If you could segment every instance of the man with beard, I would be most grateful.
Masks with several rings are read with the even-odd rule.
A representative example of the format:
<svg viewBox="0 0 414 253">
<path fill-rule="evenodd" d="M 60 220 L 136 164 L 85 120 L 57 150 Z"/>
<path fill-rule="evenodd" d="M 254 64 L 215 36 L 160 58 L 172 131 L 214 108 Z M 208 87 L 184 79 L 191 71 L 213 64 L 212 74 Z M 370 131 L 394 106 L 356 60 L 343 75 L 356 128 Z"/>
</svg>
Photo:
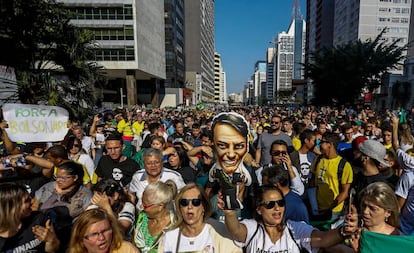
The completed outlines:
<svg viewBox="0 0 414 253">
<path fill-rule="evenodd" d="M 277 115 L 274 115 L 271 120 L 271 128 L 269 133 L 264 132 L 259 138 L 256 154 L 255 160 L 256 164 L 260 164 L 262 166 L 271 163 L 272 158 L 270 152 L 271 144 L 276 140 L 282 140 L 287 143 L 289 150 L 293 150 L 292 144 L 292 140 L 286 133 L 282 132 L 281 116 Z"/>
</svg>

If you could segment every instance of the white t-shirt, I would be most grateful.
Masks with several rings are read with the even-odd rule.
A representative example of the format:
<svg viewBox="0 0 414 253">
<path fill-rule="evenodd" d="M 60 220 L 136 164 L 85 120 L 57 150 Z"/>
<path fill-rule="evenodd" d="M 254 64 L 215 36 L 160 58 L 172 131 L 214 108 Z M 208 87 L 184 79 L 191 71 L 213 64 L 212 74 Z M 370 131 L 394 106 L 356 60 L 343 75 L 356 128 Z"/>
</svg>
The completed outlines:
<svg viewBox="0 0 414 253">
<path fill-rule="evenodd" d="M 395 194 L 400 197 L 404 198 L 406 200 L 404 205 L 401 209 L 400 222 L 400 228 L 403 233 L 412 235 L 414 232 L 414 215 L 413 217 L 414 209 L 414 172 L 404 172 L 401 176 L 396 186 L 395 190 Z"/>
<path fill-rule="evenodd" d="M 136 196 L 138 201 L 136 206 L 137 210 L 141 210 L 142 198 L 142 196 L 146 186 L 149 184 L 146 178 L 147 176 L 145 169 L 144 169 L 137 171 L 133 176 L 131 181 L 129 185 L 129 190 L 131 193 L 135 193 Z M 179 190 L 185 186 L 184 180 L 183 179 L 181 175 L 177 171 L 165 168 L 163 168 L 159 177 L 159 181 L 164 182 L 170 179 L 174 181 L 176 185 L 178 190 Z"/>
<path fill-rule="evenodd" d="M 178 248 L 176 252 L 179 234 L 179 228 L 169 231 L 165 234 L 164 243 L 164 252 L 173 252 L 180 253 L 193 252 L 212 253 L 216 252 L 214 246 L 212 238 L 209 232 L 209 226 L 204 224 L 204 227 L 200 234 L 195 237 L 186 237 L 181 232 Z"/>
<path fill-rule="evenodd" d="M 88 172 L 89 176 L 89 177 L 92 181 L 94 173 L 95 169 L 95 165 L 91 157 L 87 154 L 81 154 L 77 162 L 85 166 Z"/>
<path fill-rule="evenodd" d="M 300 253 L 300 250 L 297 245 L 298 244 L 310 252 L 317 253 L 319 248 L 311 248 L 311 233 L 315 228 L 303 222 L 287 221 L 287 225 L 284 230 L 282 236 L 273 244 L 269 236 L 265 231 L 263 226 L 261 224 L 255 235 L 257 227 L 257 221 L 252 219 L 247 220 L 242 220 L 241 223 L 245 224 L 247 229 L 247 233 L 246 242 L 239 242 L 235 241 L 235 244 L 240 247 L 244 247 L 250 241 L 249 245 L 247 245 L 246 252 L 260 252 L 277 253 L 281 252 L 294 253 Z M 294 238 L 292 238 L 289 232 L 289 227 L 291 231 Z M 253 234 L 254 238 L 252 240 Z"/>
<path fill-rule="evenodd" d="M 301 181 L 305 184 L 307 185 L 309 182 L 310 171 L 311 161 L 308 160 L 308 155 L 299 153 L 300 169 L 300 173 Z"/>
</svg>

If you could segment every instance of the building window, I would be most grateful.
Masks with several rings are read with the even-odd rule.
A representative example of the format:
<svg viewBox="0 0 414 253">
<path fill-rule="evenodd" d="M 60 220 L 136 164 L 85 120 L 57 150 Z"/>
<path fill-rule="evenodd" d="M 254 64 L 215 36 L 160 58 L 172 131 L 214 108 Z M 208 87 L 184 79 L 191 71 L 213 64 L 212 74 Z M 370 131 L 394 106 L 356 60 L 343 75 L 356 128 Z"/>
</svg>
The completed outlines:
<svg viewBox="0 0 414 253">
<path fill-rule="evenodd" d="M 122 7 L 103 7 L 99 8 L 89 7 L 69 7 L 68 9 L 74 13 L 74 19 L 83 20 L 83 19 L 90 20 L 132 20 L 132 5 L 125 5 Z"/>
<path fill-rule="evenodd" d="M 123 48 L 119 48 L 113 49 L 115 48 L 107 49 L 99 49 L 95 51 L 95 60 L 98 61 L 131 61 L 135 59 L 134 52 L 134 48 L 132 47 L 127 46 Z"/>
</svg>

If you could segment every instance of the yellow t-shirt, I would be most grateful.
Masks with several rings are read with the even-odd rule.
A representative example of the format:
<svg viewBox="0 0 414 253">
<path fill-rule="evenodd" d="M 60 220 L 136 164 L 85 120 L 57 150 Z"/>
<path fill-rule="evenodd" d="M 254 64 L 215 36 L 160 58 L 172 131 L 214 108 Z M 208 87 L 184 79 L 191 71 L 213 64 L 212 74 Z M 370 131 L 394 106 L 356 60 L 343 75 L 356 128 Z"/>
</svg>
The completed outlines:
<svg viewBox="0 0 414 253">
<path fill-rule="evenodd" d="M 133 131 L 132 130 L 131 125 L 129 121 L 128 122 L 123 119 L 122 120 L 118 122 L 117 127 L 117 131 L 123 135 L 124 136 L 129 137 L 133 137 L 134 135 Z"/>
<path fill-rule="evenodd" d="M 335 199 L 339 194 L 340 188 L 338 180 L 338 166 L 342 156 L 338 156 L 332 159 L 322 158 L 316 167 L 316 171 L 312 171 L 316 178 L 317 190 L 317 197 L 318 205 L 320 209 L 325 209 L 330 207 Z M 352 168 L 349 162 L 346 162 L 343 170 L 341 180 L 341 184 L 351 184 L 353 180 L 353 173 Z M 338 205 L 331 211 L 335 212 L 339 212 L 343 210 L 344 203 L 343 202 Z"/>
<path fill-rule="evenodd" d="M 295 150 L 298 151 L 301 147 L 301 143 L 300 139 L 295 136 L 292 138 L 292 144 Z"/>
<path fill-rule="evenodd" d="M 141 123 L 135 122 L 132 124 L 132 129 L 135 134 L 136 135 L 140 135 L 142 131 L 144 128 L 144 123 L 146 122 L 142 121 Z"/>
</svg>

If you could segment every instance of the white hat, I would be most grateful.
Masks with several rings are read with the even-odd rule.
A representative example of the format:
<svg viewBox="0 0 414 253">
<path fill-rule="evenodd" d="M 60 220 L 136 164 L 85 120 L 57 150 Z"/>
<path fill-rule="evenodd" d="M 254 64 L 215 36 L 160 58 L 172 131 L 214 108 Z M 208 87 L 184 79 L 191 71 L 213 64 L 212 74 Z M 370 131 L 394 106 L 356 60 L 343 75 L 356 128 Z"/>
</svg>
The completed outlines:
<svg viewBox="0 0 414 253">
<path fill-rule="evenodd" d="M 375 140 L 368 140 L 364 141 L 359 145 L 359 149 L 362 153 L 375 160 L 388 167 L 391 166 L 384 159 L 386 152 L 386 150 L 384 146 L 379 142 Z"/>
</svg>

